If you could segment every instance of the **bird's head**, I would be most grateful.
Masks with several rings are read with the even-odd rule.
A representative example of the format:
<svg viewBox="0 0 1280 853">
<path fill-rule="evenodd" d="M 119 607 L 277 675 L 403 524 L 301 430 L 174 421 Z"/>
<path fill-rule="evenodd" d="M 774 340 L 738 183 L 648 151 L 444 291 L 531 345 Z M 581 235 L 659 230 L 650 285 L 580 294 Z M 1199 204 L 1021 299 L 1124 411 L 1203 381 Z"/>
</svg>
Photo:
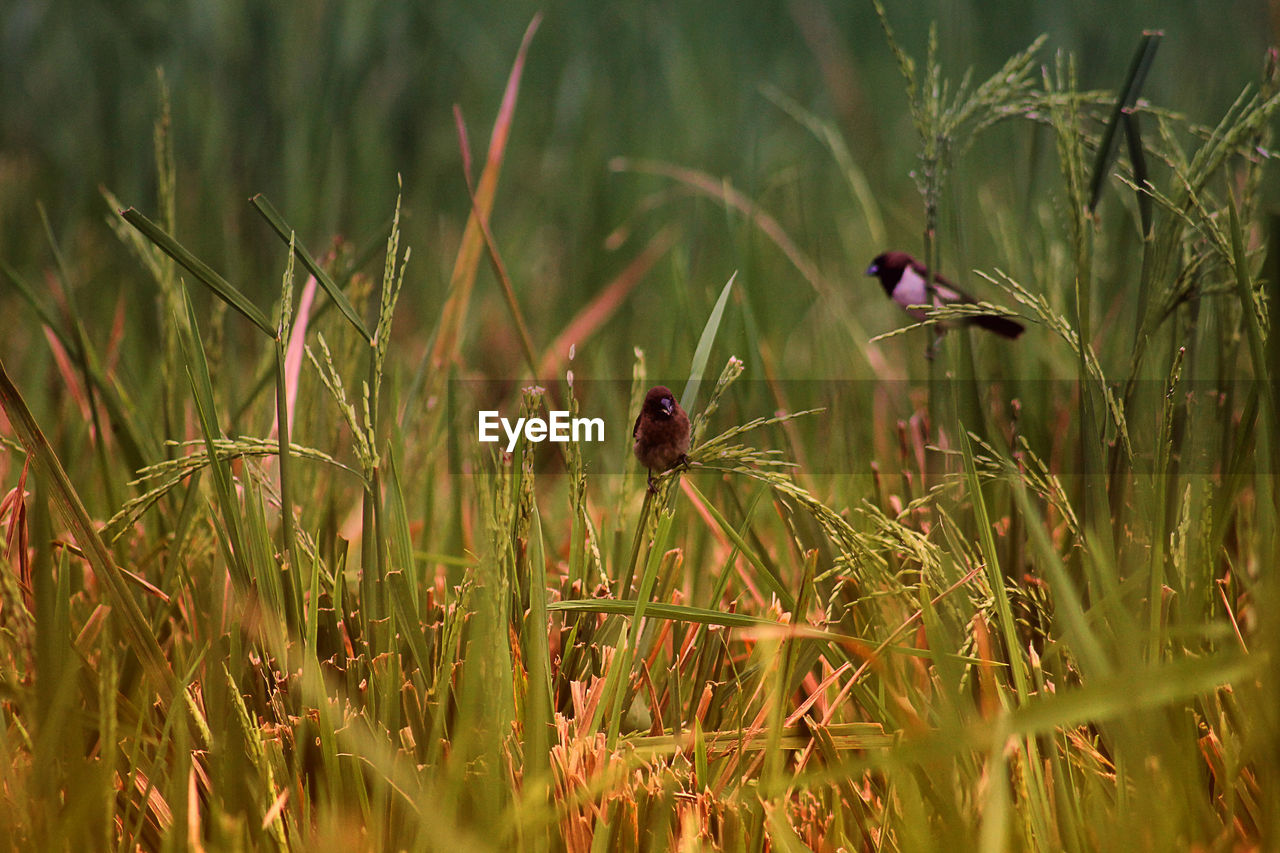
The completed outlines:
<svg viewBox="0 0 1280 853">
<path fill-rule="evenodd" d="M 672 417 L 676 409 L 676 401 L 671 391 L 664 386 L 654 386 L 647 394 L 643 406 L 643 411 L 652 417 L 665 419 Z"/>
<path fill-rule="evenodd" d="M 866 275 L 879 277 L 883 279 L 887 277 L 898 278 L 905 269 L 912 265 L 914 260 L 908 253 L 897 251 L 890 251 L 877 255 L 866 270 Z"/>
</svg>

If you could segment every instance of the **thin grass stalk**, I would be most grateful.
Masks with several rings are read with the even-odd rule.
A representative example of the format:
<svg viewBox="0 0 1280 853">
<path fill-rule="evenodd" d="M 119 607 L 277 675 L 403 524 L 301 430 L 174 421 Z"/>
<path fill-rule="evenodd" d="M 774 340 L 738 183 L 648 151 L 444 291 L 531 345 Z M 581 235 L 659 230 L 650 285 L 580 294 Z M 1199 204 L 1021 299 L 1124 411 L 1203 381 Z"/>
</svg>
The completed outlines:
<svg viewBox="0 0 1280 853">
<path fill-rule="evenodd" d="M 785 721 L 789 715 L 786 703 L 792 694 L 798 677 L 802 677 L 805 670 L 800 667 L 802 647 L 794 637 L 782 637 L 774 652 L 776 665 L 775 681 L 769 702 L 768 735 L 765 766 L 762 772 L 761 783 L 765 790 L 776 790 L 781 787 L 780 781 L 783 777 L 783 755 L 779 745 Z M 812 549 L 804 556 L 800 594 L 791 615 L 791 625 L 805 626 L 805 614 L 815 597 L 814 580 L 817 568 L 818 552 Z"/>
<path fill-rule="evenodd" d="M 682 485 L 693 496 L 700 501 L 718 528 L 722 532 L 739 554 L 746 558 L 757 571 L 757 577 L 779 601 L 788 612 L 795 612 L 797 604 L 795 596 L 788 588 L 783 579 L 775 573 L 761 555 L 751 548 L 742 536 L 705 495 L 689 481 Z"/>
<path fill-rule="evenodd" d="M 1093 530 L 1108 555 L 1114 555 L 1114 529 L 1106 522 L 1118 520 L 1118 513 L 1113 511 L 1109 501 L 1106 472 L 1102 462 L 1103 435 L 1098 418 L 1100 407 L 1093 390 L 1095 385 L 1090 372 L 1089 357 L 1092 347 L 1092 264 L 1091 221 L 1088 217 L 1084 186 L 1080 118 L 1081 101 L 1078 88 L 1074 56 L 1064 60 L 1060 55 L 1056 71 L 1058 91 L 1063 95 L 1061 104 L 1053 109 L 1053 122 L 1058 138 L 1058 150 L 1071 213 L 1069 220 L 1071 241 L 1073 282 L 1072 319 L 1079 343 L 1077 350 L 1077 382 L 1081 411 L 1078 421 L 1078 459 L 1083 499 L 1081 516 L 1084 529 Z M 1120 478 L 1117 472 L 1109 481 L 1115 489 Z"/>
<path fill-rule="evenodd" d="M 1264 332 L 1261 315 L 1263 308 L 1259 304 L 1250 274 L 1243 230 L 1233 195 L 1227 202 L 1233 268 L 1237 297 L 1241 305 L 1255 379 L 1254 386 L 1263 404 L 1259 407 L 1261 440 L 1257 440 L 1257 470 L 1267 474 L 1254 479 L 1260 506 L 1271 508 L 1273 518 L 1280 514 L 1280 490 L 1275 487 L 1273 472 L 1280 456 L 1280 413 L 1275 396 L 1276 382 L 1260 379 L 1269 376 L 1267 333 L 1278 334 L 1274 326 Z M 1280 536 L 1272 525 L 1266 532 L 1262 552 L 1276 556 L 1280 555 Z"/>
<path fill-rule="evenodd" d="M 620 600 L 628 598 L 633 585 L 637 577 L 636 571 L 638 567 L 643 544 L 645 540 L 650 515 L 653 510 L 656 490 L 647 488 L 636 526 L 632 546 L 625 573 L 618 576 L 618 585 L 614 596 Z"/>
<path fill-rule="evenodd" d="M 524 729 L 521 808 L 528 808 L 530 804 L 541 809 L 548 806 L 553 789 L 550 760 L 551 737 L 554 730 L 554 709 L 547 630 L 548 618 L 545 570 L 546 560 L 541 518 L 535 502 L 531 508 L 531 541 L 525 562 L 530 592 L 529 611 L 524 621 L 523 654 L 526 665 L 524 715 Z M 523 840 L 534 850 L 548 849 L 550 840 L 545 828 L 527 830 L 517 823 L 517 838 L 525 836 Z M 536 833 L 530 838 L 524 835 L 527 831 Z"/>
<path fill-rule="evenodd" d="M 1005 584 L 1005 575 L 1000 566 L 987 505 L 982 493 L 969 436 L 962 433 L 959 437 L 960 452 L 977 529 L 978 541 L 985 566 L 985 575 L 991 591 L 992 601 L 999 620 L 1002 637 L 1008 657 L 1007 661 L 1019 704 L 1024 704 L 1030 696 L 1030 682 L 1022 652 Z"/>
<path fill-rule="evenodd" d="M 362 542 L 362 581 L 363 605 L 370 613 L 366 623 L 370 629 L 371 658 L 393 649 L 393 639 L 397 634 L 391 587 L 386 583 L 388 551 L 385 546 L 387 527 L 383 502 L 384 489 L 381 457 L 377 450 L 381 428 L 380 402 L 385 360 L 389 345 L 394 313 L 410 252 L 400 260 L 400 199 L 398 195 L 387 245 L 381 287 L 378 320 L 369 346 L 368 377 L 364 385 L 362 428 L 370 456 L 364 461 L 368 486 L 364 494 Z M 388 707 L 396 706 L 389 693 Z"/>
<path fill-rule="evenodd" d="M 538 364 L 532 339 L 519 304 L 509 273 L 499 251 L 486 214 L 479 205 L 470 167 L 471 154 L 460 108 L 455 105 L 454 115 L 463 156 L 465 181 L 471 205 L 471 216 L 478 225 L 483 238 L 488 257 L 495 276 L 500 284 L 506 305 L 511 316 L 531 378 L 537 379 Z"/>
<path fill-rule="evenodd" d="M 1091 213 L 1095 211 L 1099 202 L 1118 149 L 1118 134 L 1125 133 L 1129 141 L 1131 155 L 1135 144 L 1141 152 L 1141 144 L 1129 130 L 1136 130 L 1136 125 L 1132 127 L 1125 122 L 1125 118 L 1136 104 L 1152 64 L 1163 33 L 1159 31 L 1146 31 L 1143 35 L 1133 56 L 1124 82 L 1115 101 L 1111 114 L 1100 141 L 1093 167 L 1088 196 L 1088 209 Z M 1137 180 L 1140 188 L 1143 181 Z"/>
<path fill-rule="evenodd" d="M 77 344 L 71 351 L 81 375 L 90 416 L 94 451 L 108 506 L 115 506 L 118 502 L 115 483 L 109 463 L 107 449 L 108 433 L 104 428 L 99 408 L 99 397 L 90 364 L 90 354 L 92 346 L 75 302 L 70 273 L 54 234 L 43 203 L 38 202 L 37 207 L 49 246 L 53 255 L 68 313 L 76 336 Z"/>
<path fill-rule="evenodd" d="M 365 613 L 365 630 L 370 643 L 369 650 L 371 659 L 389 650 L 393 627 L 385 620 L 389 617 L 384 584 L 386 569 L 382 537 L 380 498 L 383 491 L 380 460 L 374 450 L 375 456 L 366 463 L 365 474 L 367 483 L 362 502 L 361 575 L 361 608 Z M 371 447 L 376 447 L 378 432 L 378 409 L 377 390 L 379 383 L 378 364 L 371 348 L 368 366 L 369 374 L 364 386 L 365 421 L 364 426 Z"/>
<path fill-rule="evenodd" d="M 291 234 L 290 251 L 283 279 L 280 322 L 274 343 L 276 386 L 276 409 L 281 515 L 281 523 L 285 549 L 289 556 L 289 578 L 293 618 L 298 626 L 306 625 L 303 616 L 302 573 L 304 564 L 297 540 L 292 496 L 294 475 L 290 442 L 290 413 L 288 407 L 288 396 L 286 362 L 286 350 L 290 336 L 292 317 L 292 284 L 294 268 L 294 241 Z"/>
<path fill-rule="evenodd" d="M 1167 632 L 1164 620 L 1166 600 L 1165 593 L 1166 576 L 1167 508 L 1168 493 L 1171 489 L 1171 479 L 1176 489 L 1175 475 L 1171 467 L 1173 446 L 1174 401 L 1181 378 L 1184 357 L 1186 350 L 1185 346 L 1178 349 L 1165 385 L 1164 404 L 1161 420 L 1161 431 L 1157 441 L 1153 488 L 1149 569 L 1149 584 L 1147 593 L 1148 619 L 1147 631 L 1148 639 L 1147 659 L 1154 664 L 1162 658 L 1167 640 Z"/>
<path fill-rule="evenodd" d="M 177 232 L 177 168 L 172 133 L 171 101 L 167 82 L 162 68 L 157 70 L 158 93 L 160 114 L 153 126 L 153 141 L 157 190 L 156 198 L 161 216 L 160 224 L 170 235 Z M 153 245 L 143 245 L 140 234 L 133 232 L 127 236 L 138 253 L 146 259 L 161 293 L 160 318 L 173 316 L 179 309 L 177 264 L 170 258 L 166 257 Z M 162 369 L 165 380 L 162 389 L 167 390 L 181 375 L 181 353 L 176 330 L 171 323 L 161 322 Z M 183 418 L 183 394 L 166 395 L 163 411 L 165 435 L 175 435 Z M 113 210 L 120 210 L 120 205 L 114 196 L 104 192 Z M 112 224 L 120 237 L 124 230 L 113 217 Z"/>
<path fill-rule="evenodd" d="M 630 685 L 642 629 L 645 623 L 646 613 L 662 562 L 675 514 L 668 510 L 659 513 L 658 521 L 649 550 L 644 573 L 640 580 L 625 641 L 616 652 L 610 670 L 610 677 L 614 679 L 613 692 L 605 695 L 609 697 L 607 747 L 611 750 L 616 746 L 623 715 L 627 712 L 626 701 L 631 694 Z"/>
<path fill-rule="evenodd" d="M 448 366 L 456 361 L 461 343 L 464 323 L 484 242 L 477 217 L 474 212 L 469 216 L 450 280 L 449 295 L 442 310 L 438 330 L 430 351 L 429 361 L 433 376 L 444 376 Z M 530 21 L 509 74 L 501 106 L 492 131 L 485 164 L 477 184 L 475 207 L 487 218 L 491 214 L 513 118 L 528 49 L 541 21 L 541 14 L 536 14 Z"/>
</svg>

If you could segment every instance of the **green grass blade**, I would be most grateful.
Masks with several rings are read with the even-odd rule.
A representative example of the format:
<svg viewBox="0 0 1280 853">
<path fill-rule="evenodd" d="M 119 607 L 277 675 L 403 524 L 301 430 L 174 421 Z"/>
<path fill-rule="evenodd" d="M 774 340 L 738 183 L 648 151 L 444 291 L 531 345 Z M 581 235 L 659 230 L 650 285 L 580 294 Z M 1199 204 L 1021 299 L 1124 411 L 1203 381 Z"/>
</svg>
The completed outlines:
<svg viewBox="0 0 1280 853">
<path fill-rule="evenodd" d="M 1235 199 L 1229 198 L 1227 204 L 1232 256 L 1232 269 L 1236 291 L 1242 310 L 1253 374 L 1257 379 L 1261 398 L 1264 404 L 1261 408 L 1262 438 L 1256 444 L 1257 459 L 1255 463 L 1257 471 L 1271 472 L 1276 458 L 1274 454 L 1280 449 L 1280 414 L 1277 410 L 1276 387 L 1274 376 L 1269 372 L 1267 332 L 1262 328 L 1262 313 L 1265 309 L 1260 303 L 1250 274 L 1244 234 Z M 1265 501 L 1274 500 L 1274 494 L 1269 493 L 1272 477 L 1260 477 L 1258 485 Z M 1268 330 L 1272 336 L 1278 332 L 1273 328 Z"/>
<path fill-rule="evenodd" d="M 609 744 L 616 743 L 630 690 L 631 681 L 642 627 L 644 626 L 652 594 L 665 553 L 675 514 L 668 511 L 660 513 L 635 600 L 620 602 L 626 605 L 631 622 L 624 642 L 616 655 L 609 675 L 614 680 L 609 717 Z"/>
<path fill-rule="evenodd" d="M 409 579 L 402 570 L 389 571 L 386 579 L 390 589 L 390 594 L 399 622 L 401 636 L 408 646 L 415 664 L 425 678 L 433 670 L 432 661 L 421 628 L 422 623 L 414 597 L 414 591 L 410 584 Z"/>
<path fill-rule="evenodd" d="M 174 238 L 134 208 L 119 212 L 122 217 L 141 232 L 167 255 L 187 270 L 216 295 L 271 338 L 276 336 L 277 331 L 266 316 L 251 300 L 183 246 Z"/>
<path fill-rule="evenodd" d="M 472 212 L 468 219 L 450 279 L 449 294 L 441 311 L 438 331 L 431 349 L 430 364 L 441 379 L 446 375 L 446 365 L 456 360 L 464 332 L 463 325 L 467 313 L 484 243 L 477 214 L 490 220 L 504 160 L 529 46 L 542 18 L 541 14 L 536 14 L 528 25 L 509 74 L 501 105 L 491 135 L 485 163 L 477 182 Z"/>
<path fill-rule="evenodd" d="M 529 577 L 529 611 L 524 623 L 522 640 L 525 669 L 523 768 L 524 787 L 522 800 L 526 806 L 535 804 L 541 808 L 548 806 L 553 792 L 550 752 L 555 730 L 554 705 L 547 628 L 548 624 L 546 578 L 546 558 L 541 519 L 535 502 L 531 508 L 530 542 L 525 562 Z M 548 839 L 543 828 L 527 830 L 536 834 L 526 840 L 534 850 L 549 849 Z"/>
<path fill-rule="evenodd" d="M 1126 108 L 1122 113 L 1129 156 L 1132 168 L 1137 200 L 1142 226 L 1142 232 L 1145 239 L 1152 235 L 1153 213 L 1153 200 L 1150 194 L 1144 190 L 1149 179 L 1149 173 L 1141 137 L 1139 121 L 1136 113 L 1130 108 Z"/>
<path fill-rule="evenodd" d="M 879 202 L 863 170 L 852 155 L 834 123 L 820 118 L 774 86 L 768 85 L 761 90 L 765 96 L 810 132 L 830 153 L 843 174 L 856 201 L 871 245 L 876 246 L 888 245 L 888 240 Z"/>
<path fill-rule="evenodd" d="M 1109 673 L 1112 667 L 1099 637 L 1090 627 L 1080 594 L 1062 557 L 1056 550 L 1025 484 L 1017 477 L 1015 469 L 1009 468 L 1015 505 L 1022 518 L 1029 535 L 1032 552 L 1039 558 L 1040 566 L 1054 593 L 1055 612 L 1062 622 L 1062 634 L 1081 661 L 1083 673 Z"/>
<path fill-rule="evenodd" d="M 1236 203 L 1233 199 L 1227 204 L 1232 255 L 1232 270 L 1237 297 L 1241 305 L 1249 351 L 1255 376 L 1268 377 L 1267 342 L 1261 321 L 1261 308 L 1249 272 L 1249 263 L 1245 246 L 1245 239 Z M 1274 401 L 1271 397 L 1271 382 L 1263 384 L 1264 396 L 1273 417 L 1275 413 Z"/>
<path fill-rule="evenodd" d="M 203 437 L 215 488 L 215 494 L 222 512 L 229 549 L 230 572 L 233 578 L 244 587 L 249 583 L 252 574 L 248 565 L 239 507 L 229 465 L 216 451 L 216 440 L 222 435 L 217 420 L 216 406 L 208 365 L 193 306 L 188 295 L 183 290 L 183 301 L 186 311 L 185 324 L 180 322 L 179 339 Z"/>
<path fill-rule="evenodd" d="M 1122 118 L 1126 109 L 1133 107 L 1137 100 L 1154 59 L 1163 32 L 1145 32 L 1132 60 L 1127 76 L 1102 137 L 1096 157 L 1090 182 L 1088 208 L 1091 212 L 1095 210 L 1100 199 L 1108 173 L 1115 158 L 1118 141 L 1117 136 L 1122 131 Z"/>
<path fill-rule="evenodd" d="M 539 366 L 529 330 L 507 266 L 503 260 L 486 214 L 479 205 L 470 170 L 471 154 L 460 108 L 455 106 L 455 121 L 458 127 L 459 143 L 463 155 L 466 184 L 472 207 L 471 215 L 479 227 L 493 272 L 499 283 L 532 378 L 537 378 Z"/>
<path fill-rule="evenodd" d="M 1030 691 L 1029 680 L 1006 588 L 1004 575 L 999 562 L 992 529 L 992 524 L 978 477 L 971 443 L 968 435 L 961 433 L 959 437 L 960 448 L 969 495 L 973 506 L 974 520 L 978 530 L 978 541 L 985 565 L 985 572 L 992 594 L 994 606 L 999 619 L 1001 632 L 1008 655 L 1008 661 L 1019 702 L 1026 702 Z"/>
<path fill-rule="evenodd" d="M 327 272 L 318 264 L 304 245 L 291 238 L 294 232 L 265 195 L 257 194 L 250 200 L 250 204 L 259 212 L 280 238 L 287 244 L 292 245 L 294 253 L 308 273 L 314 277 L 343 315 L 366 341 L 372 341 L 372 334 L 346 295 Z M 374 241 L 374 247 L 380 245 L 379 241 Z"/>
<path fill-rule="evenodd" d="M 687 411 L 692 411 L 708 362 L 712 346 L 722 320 L 725 306 L 737 273 L 735 272 L 724 286 L 703 330 L 696 348 L 691 365 L 689 378 L 681 398 L 681 406 Z"/>
</svg>

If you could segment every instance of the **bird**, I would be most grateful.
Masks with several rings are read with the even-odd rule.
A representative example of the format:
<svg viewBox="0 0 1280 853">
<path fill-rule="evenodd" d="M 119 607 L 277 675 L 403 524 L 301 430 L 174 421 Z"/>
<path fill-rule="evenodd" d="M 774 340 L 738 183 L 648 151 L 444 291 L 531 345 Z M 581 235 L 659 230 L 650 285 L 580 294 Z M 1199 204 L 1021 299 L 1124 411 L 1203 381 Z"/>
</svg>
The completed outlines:
<svg viewBox="0 0 1280 853">
<path fill-rule="evenodd" d="M 888 296 L 916 320 L 927 319 L 928 309 L 908 306 L 926 306 L 932 304 L 935 308 L 958 304 L 973 304 L 977 301 L 961 290 L 952 282 L 940 275 L 933 274 L 933 287 L 926 287 L 926 267 L 909 254 L 901 251 L 888 251 L 876 256 L 866 271 L 866 275 L 877 277 Z M 977 326 L 1010 339 L 1016 339 L 1024 330 L 1024 325 L 1010 318 L 999 314 L 981 314 L 943 323 L 939 338 L 945 329 L 958 323 Z"/>
<path fill-rule="evenodd" d="M 689 418 L 667 387 L 659 385 L 651 388 L 647 393 L 633 427 L 633 451 L 636 458 L 648 471 L 648 483 L 651 491 L 655 491 L 654 471 L 661 473 L 679 464 L 688 465 L 687 453 L 690 447 L 691 427 Z"/>
</svg>

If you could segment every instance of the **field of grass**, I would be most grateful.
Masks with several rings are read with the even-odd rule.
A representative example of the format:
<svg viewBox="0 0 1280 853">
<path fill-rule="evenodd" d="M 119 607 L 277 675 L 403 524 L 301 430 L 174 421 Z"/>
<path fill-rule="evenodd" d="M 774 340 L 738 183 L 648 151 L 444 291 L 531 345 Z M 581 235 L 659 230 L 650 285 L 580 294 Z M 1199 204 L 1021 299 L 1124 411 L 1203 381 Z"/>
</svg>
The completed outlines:
<svg viewBox="0 0 1280 853">
<path fill-rule="evenodd" d="M 0 135 L 0 532 L 0 847 L 27 850 L 1271 850 L 1280 812 L 1280 482 L 1279 226 L 1272 148 L 1280 91 L 1276 25 L 1261 2 L 1096 4 L 822 4 L 521 4 L 132 4 L 87 8 L 24 0 L 3 11 Z M 926 359 L 933 332 L 912 324 L 862 271 L 884 248 L 906 249 L 1029 326 L 1016 342 L 961 328 Z M 671 386 L 695 420 L 690 465 L 647 481 L 630 452 L 631 426 L 646 388 Z M 605 422 L 604 442 L 482 444 L 476 435 L 480 409 L 514 418 L 564 410 Z"/>
</svg>

